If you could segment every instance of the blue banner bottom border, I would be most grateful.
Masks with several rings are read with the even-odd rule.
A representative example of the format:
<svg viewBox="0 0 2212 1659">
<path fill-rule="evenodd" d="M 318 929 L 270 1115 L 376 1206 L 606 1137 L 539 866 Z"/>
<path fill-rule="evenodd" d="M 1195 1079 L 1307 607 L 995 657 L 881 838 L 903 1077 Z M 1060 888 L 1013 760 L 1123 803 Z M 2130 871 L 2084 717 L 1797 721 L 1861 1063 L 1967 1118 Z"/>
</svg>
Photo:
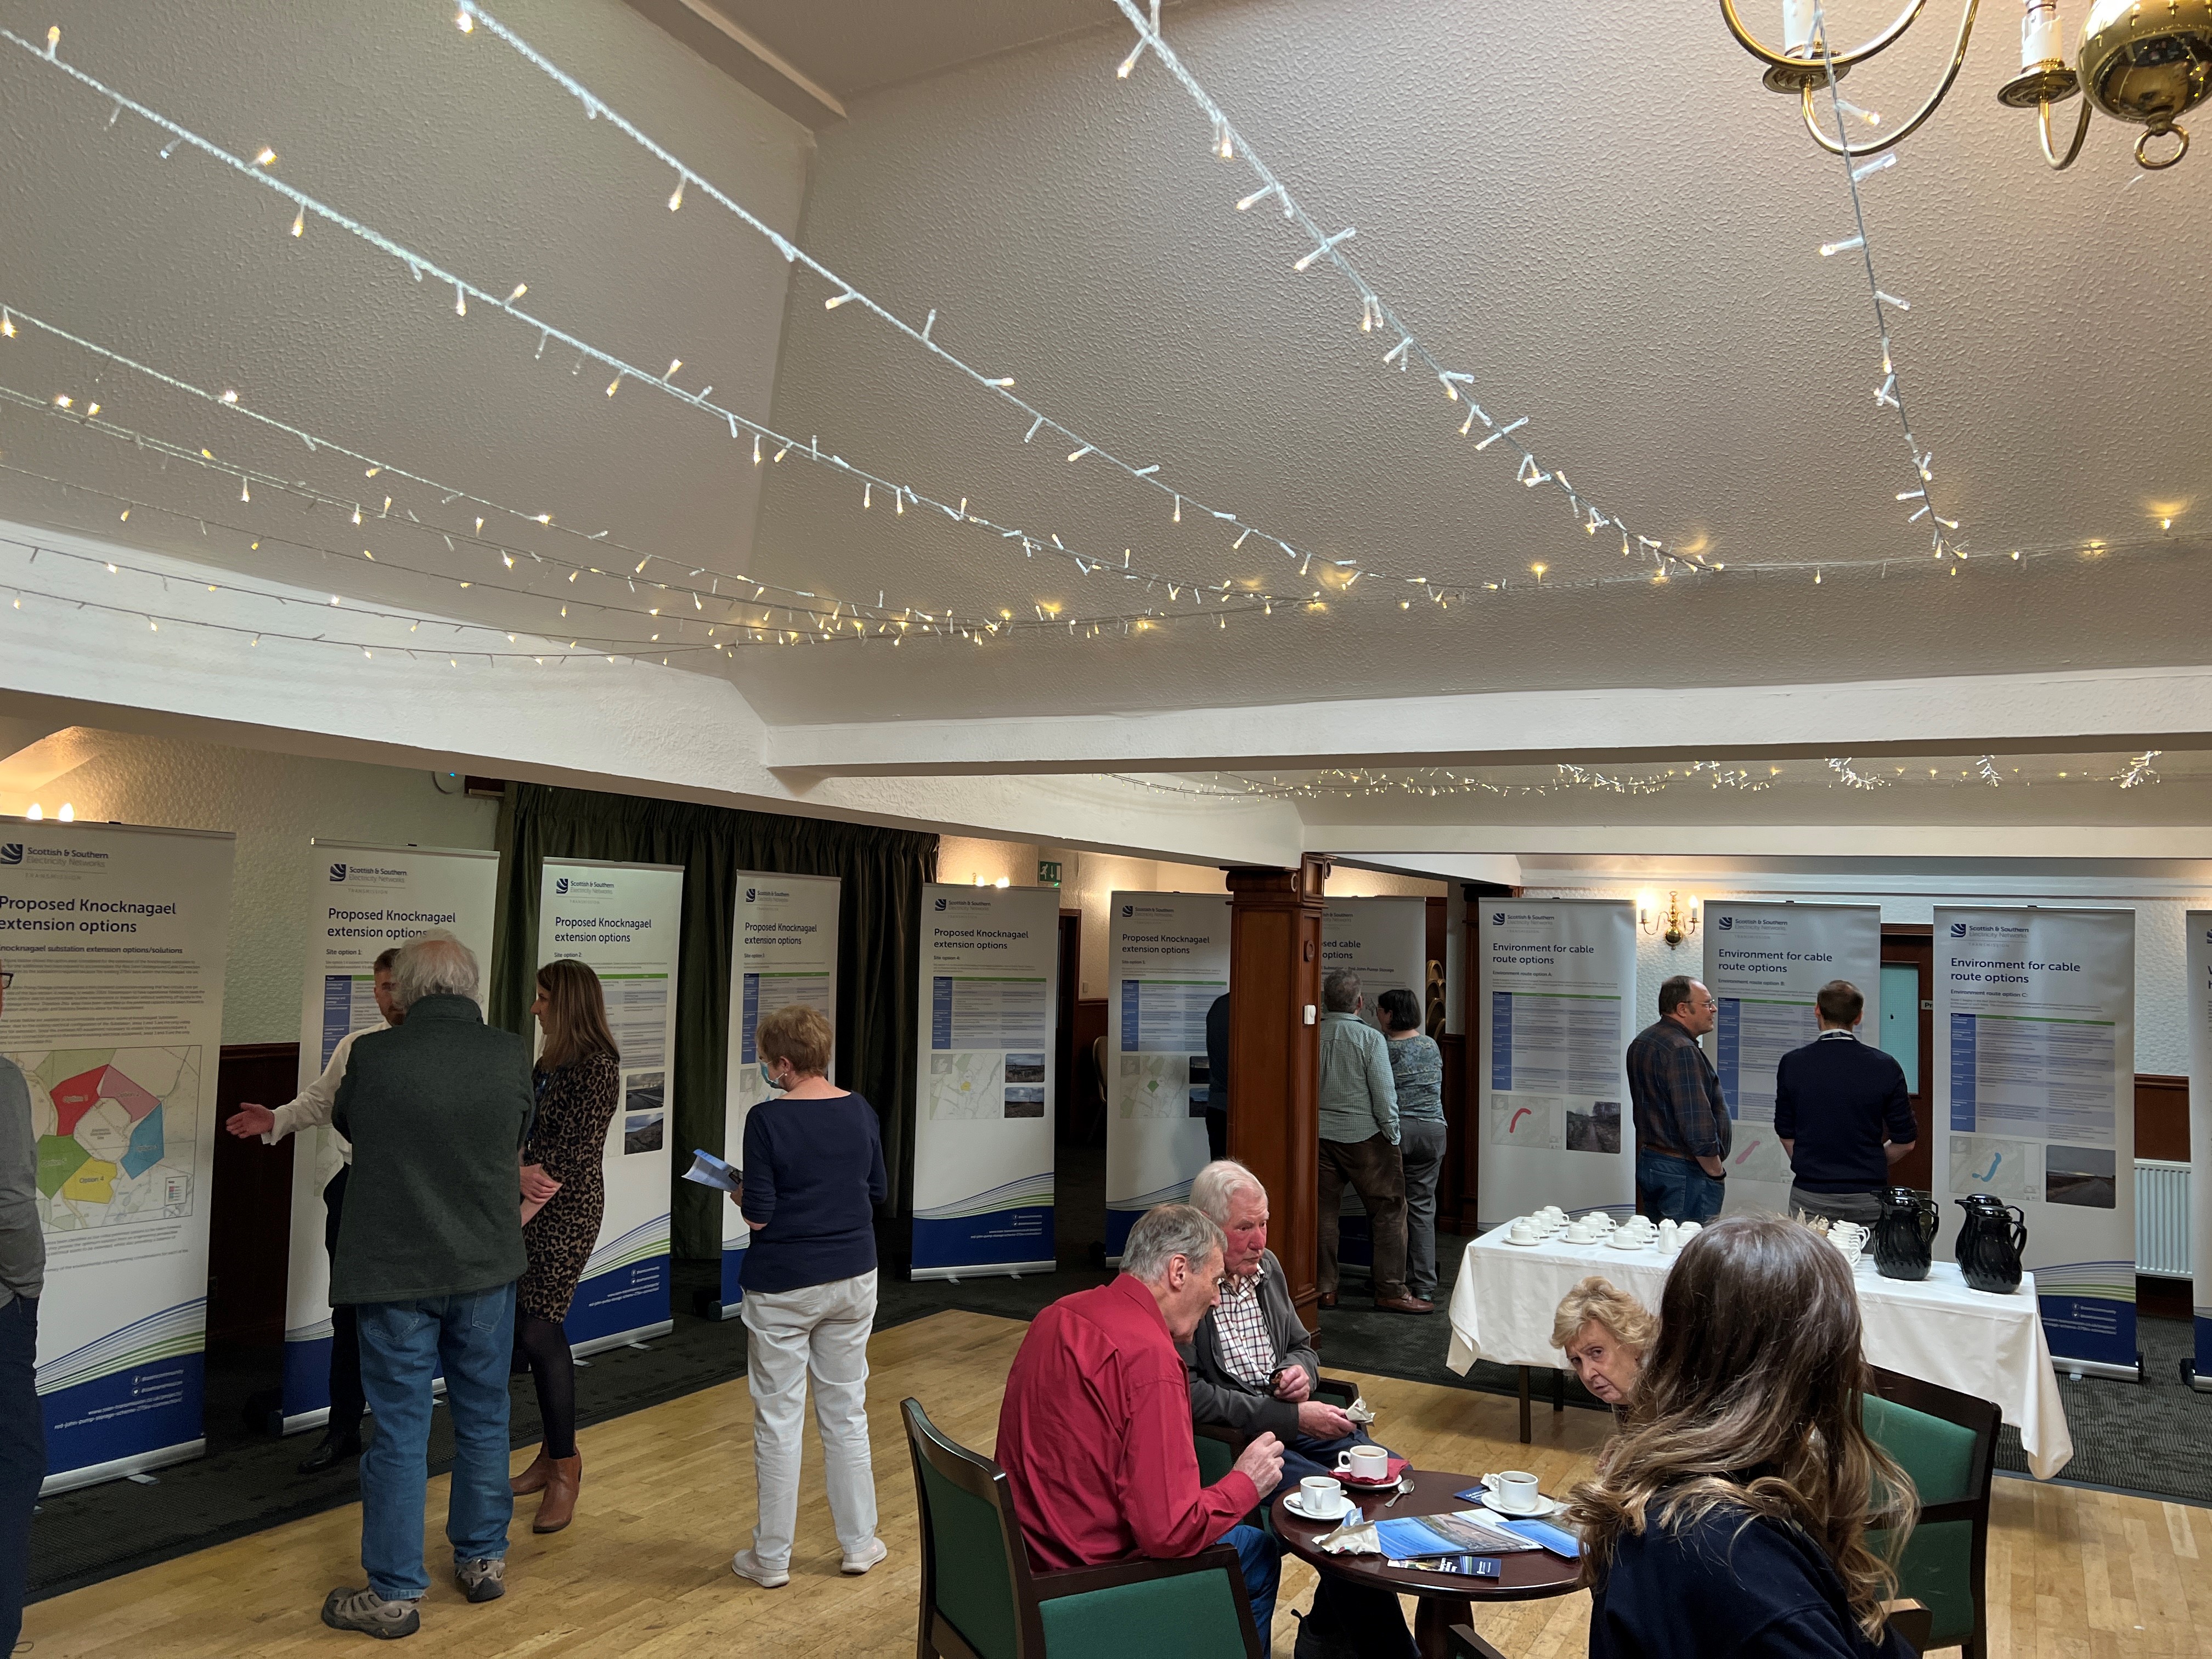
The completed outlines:
<svg viewBox="0 0 2212 1659">
<path fill-rule="evenodd" d="M 49 1464 L 41 1494 L 55 1493 L 195 1458 L 204 1454 L 204 1353 L 199 1351 L 162 1357 L 39 1396 Z"/>
<path fill-rule="evenodd" d="M 915 1218 L 913 1223 L 910 1279 L 921 1279 L 1052 1272 L 1056 1266 L 1054 1210 L 1049 1204 L 1015 1206 L 974 1215 L 943 1219 Z"/>
</svg>

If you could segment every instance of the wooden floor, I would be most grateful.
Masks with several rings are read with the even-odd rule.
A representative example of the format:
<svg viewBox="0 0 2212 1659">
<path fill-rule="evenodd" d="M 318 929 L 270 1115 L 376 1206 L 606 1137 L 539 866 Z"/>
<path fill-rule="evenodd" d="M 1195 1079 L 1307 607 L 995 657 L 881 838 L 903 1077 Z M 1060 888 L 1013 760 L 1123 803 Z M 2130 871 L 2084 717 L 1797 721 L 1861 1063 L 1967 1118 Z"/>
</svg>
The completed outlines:
<svg viewBox="0 0 2212 1659">
<path fill-rule="evenodd" d="M 533 1498 L 520 1501 L 504 1600 L 470 1607 L 442 1577 L 444 1480 L 432 1482 L 428 1553 L 435 1581 L 407 1653 L 507 1659 L 552 1655 L 911 1654 L 919 1565 L 912 1480 L 896 1405 L 913 1394 L 949 1435 L 981 1450 L 992 1446 L 1002 1382 L 1025 1326 L 1000 1319 L 948 1311 L 884 1332 L 872 1341 L 871 1417 L 887 1562 L 862 1579 L 842 1578 L 821 1485 L 818 1449 L 810 1438 L 792 1583 L 768 1592 L 733 1577 L 726 1564 L 754 1521 L 748 1393 L 740 1380 L 593 1429 L 580 1437 L 586 1472 L 578 1521 L 564 1533 L 541 1540 L 527 1530 Z M 1990 1571 L 1994 1656 L 2212 1656 L 2212 1510 L 2000 1479 Z M 358 1508 L 349 1506 L 35 1605 L 25 1623 L 36 1659 L 239 1658 L 366 1651 L 365 1638 L 325 1631 L 317 1612 L 329 1587 L 358 1584 Z M 1591 1412 L 1537 1413 L 1537 1445 L 1519 1447 L 1512 1400 L 1395 1379 L 1362 1377 L 1382 1439 L 1423 1466 L 1470 1472 L 1528 1466 L 1554 1492 L 1584 1471 L 1610 1420 Z M 1586 1595 L 1480 1612 L 1482 1632 L 1508 1654 L 1545 1659 L 1585 1650 Z M 1288 1561 L 1274 1651 L 1288 1656 L 1295 1635 L 1289 1611 L 1310 1602 L 1311 1572 Z"/>
</svg>

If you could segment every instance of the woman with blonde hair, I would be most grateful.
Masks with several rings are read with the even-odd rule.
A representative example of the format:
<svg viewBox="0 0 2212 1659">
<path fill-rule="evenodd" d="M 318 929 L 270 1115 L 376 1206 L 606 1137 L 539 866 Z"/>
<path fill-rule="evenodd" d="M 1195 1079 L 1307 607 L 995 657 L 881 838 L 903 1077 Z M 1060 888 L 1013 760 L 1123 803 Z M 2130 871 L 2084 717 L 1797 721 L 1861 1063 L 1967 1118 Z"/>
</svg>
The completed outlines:
<svg viewBox="0 0 2212 1659">
<path fill-rule="evenodd" d="M 794 1537 L 804 1411 L 811 1374 L 828 1498 L 845 1575 L 864 1575 L 888 1554 L 876 1534 L 877 1512 L 866 1406 L 866 1347 L 878 1299 L 873 1213 L 889 1193 L 876 1111 L 861 1095 L 836 1088 L 826 1078 L 835 1051 L 830 1023 L 813 1007 L 793 1004 L 761 1018 L 754 1037 L 763 1073 L 777 1094 L 750 1109 L 743 1133 L 742 1191 L 732 1195 L 752 1232 L 741 1271 L 742 1316 L 748 1336 L 748 1383 L 754 1404 L 754 1454 L 758 1515 L 750 1545 L 732 1558 L 735 1574 L 769 1589 L 787 1583 Z"/>
<path fill-rule="evenodd" d="M 1665 1285 L 1658 1331 L 1620 1436 L 1599 1474 L 1571 1492 L 1567 1519 L 1581 1531 L 1584 1577 L 1593 1594 L 1589 1647 L 1592 1659 L 1903 1659 L 1913 1652 L 1884 1613 L 1917 1501 L 1909 1478 L 1866 1434 L 1860 1418 L 1865 1374 L 1857 1296 L 1842 1255 L 1797 1222 L 1747 1214 L 1714 1224 L 1685 1246 Z M 1875 1555 L 1865 1541 L 1869 1527 L 1887 1530 L 1889 1559 Z"/>
<path fill-rule="evenodd" d="M 1642 1364 L 1657 1335 L 1657 1322 L 1642 1304 L 1603 1278 L 1593 1275 L 1575 1285 L 1556 1310 L 1551 1344 L 1562 1350 L 1577 1380 L 1597 1400 L 1619 1412 L 1624 1410 L 1635 1392 Z"/>
<path fill-rule="evenodd" d="M 621 1094 L 619 1054 L 608 1024 L 602 987 L 594 969 L 580 961 L 557 958 L 538 969 L 532 1011 L 544 1037 L 535 1067 L 536 1112 L 521 1160 L 521 1209 L 527 1267 L 517 1291 L 514 1369 L 532 1373 L 543 1424 L 543 1443 L 535 1461 L 509 1483 L 514 1494 L 544 1493 L 532 1525 L 536 1533 L 558 1532 L 572 1519 L 580 1486 L 581 1458 L 575 1443 L 574 1366 L 563 1321 L 600 1229 L 605 1206 L 604 1146 Z"/>
</svg>

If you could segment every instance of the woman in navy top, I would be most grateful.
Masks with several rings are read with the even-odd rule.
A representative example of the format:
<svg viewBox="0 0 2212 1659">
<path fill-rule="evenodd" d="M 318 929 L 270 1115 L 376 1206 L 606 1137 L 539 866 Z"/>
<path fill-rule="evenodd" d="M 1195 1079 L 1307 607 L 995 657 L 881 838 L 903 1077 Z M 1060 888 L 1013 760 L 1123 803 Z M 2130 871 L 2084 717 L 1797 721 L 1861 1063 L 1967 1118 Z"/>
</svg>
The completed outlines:
<svg viewBox="0 0 2212 1659">
<path fill-rule="evenodd" d="M 834 1051 L 832 1027 L 817 1010 L 795 1004 L 763 1017 L 754 1036 L 763 1075 L 780 1093 L 750 1108 L 743 1136 L 742 1191 L 733 1195 L 752 1233 L 741 1270 L 742 1316 L 748 1333 L 748 1382 L 753 1400 L 758 1517 L 750 1545 L 732 1557 L 736 1574 L 767 1589 L 786 1584 L 793 1540 L 807 1378 L 812 1375 L 828 1498 L 847 1575 L 864 1574 L 888 1553 L 878 1538 L 866 1407 L 866 1352 L 878 1296 L 872 1215 L 888 1193 L 876 1113 L 862 1096 L 835 1088 L 825 1078 Z"/>
<path fill-rule="evenodd" d="M 1917 1504 L 1909 1477 L 1868 1437 L 1860 1420 L 1865 1375 L 1857 1297 L 1842 1255 L 1798 1222 L 1745 1215 L 1711 1224 L 1685 1246 L 1665 1285 L 1657 1335 L 1623 1428 L 1595 1479 L 1574 1489 L 1568 1518 L 1583 1531 L 1584 1572 L 1593 1593 L 1589 1652 L 1595 1659 L 1900 1659 L 1913 1650 L 1885 1621 L 1884 1607 Z M 1864 1535 L 1870 1527 L 1887 1529 L 1887 1559 L 1870 1552 Z"/>
</svg>

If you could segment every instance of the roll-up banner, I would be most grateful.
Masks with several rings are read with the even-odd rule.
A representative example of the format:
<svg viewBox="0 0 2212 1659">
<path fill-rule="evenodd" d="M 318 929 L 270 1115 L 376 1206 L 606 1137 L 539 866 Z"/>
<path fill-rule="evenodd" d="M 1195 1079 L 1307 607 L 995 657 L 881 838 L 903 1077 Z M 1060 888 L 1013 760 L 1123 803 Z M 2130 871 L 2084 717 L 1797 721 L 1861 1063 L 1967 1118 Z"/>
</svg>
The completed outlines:
<svg viewBox="0 0 2212 1659">
<path fill-rule="evenodd" d="M 1370 1024 L 1380 1024 L 1376 1012 L 1382 992 L 1396 988 L 1411 993 L 1425 1030 L 1427 966 L 1426 900 L 1418 896 L 1330 899 L 1323 912 L 1322 951 L 1324 975 L 1339 969 L 1354 972 L 1360 981 L 1366 1007 L 1362 1017 Z"/>
<path fill-rule="evenodd" d="M 1718 1006 L 1716 1027 L 1708 1042 L 1733 1125 L 1723 1212 L 1787 1213 L 1793 1170 L 1774 1130 L 1777 1066 L 1783 1054 L 1818 1039 L 1814 995 L 1822 985 L 1837 979 L 1849 980 L 1866 999 L 1860 1030 L 1873 1041 L 1881 1031 L 1881 907 L 1711 901 L 1704 907 L 1705 984 Z"/>
<path fill-rule="evenodd" d="M 0 1013 L 0 1051 L 21 1068 L 28 1085 L 37 1154 L 36 1184 L 47 1255 L 35 1371 L 46 1438 L 48 1493 L 195 1457 L 202 1452 L 210 1183 L 234 856 L 232 836 L 112 825 L 0 822 L 0 958 L 13 978 Z"/>
<path fill-rule="evenodd" d="M 2033 1273 L 2050 1348 L 2063 1368 L 2132 1378 L 2139 1375 L 2136 1329 L 2133 1125 L 2135 914 L 2130 910 L 1937 908 L 1934 914 L 1937 1109 L 1936 1188 L 1946 1210 L 1937 1249 L 1948 1255 L 1960 1229 L 1958 1199 L 1986 1194 L 2021 1211 L 2028 1231 L 2024 1265 Z"/>
<path fill-rule="evenodd" d="M 1054 1264 L 1054 1097 L 1051 1061 L 1055 1039 L 1059 957 L 1058 888 L 977 888 L 931 884 L 924 887 L 918 982 L 921 997 L 915 1157 L 912 1276 L 920 1279 L 1051 1271 Z"/>
<path fill-rule="evenodd" d="M 564 1323 L 574 1351 L 586 1354 L 671 1328 L 671 1152 L 668 1142 L 669 1079 L 674 1051 L 684 868 L 548 858 L 543 866 L 537 939 L 540 961 L 573 957 L 591 965 L 602 981 L 610 1025 L 620 1054 L 622 1098 L 611 1121 L 605 1149 L 605 1197 L 603 1223 Z"/>
<path fill-rule="evenodd" d="M 2198 1389 L 2212 1389 L 2212 911 L 2191 911 L 2186 917 L 2188 992 L 2186 1003 L 2191 1039 L 2190 1127 L 2191 1158 L 2190 1198 L 2193 1250 L 2194 1356 L 2188 1379 Z"/>
<path fill-rule="evenodd" d="M 1628 901 L 1490 898 L 1480 902 L 1481 991 L 1480 1067 L 1485 1103 L 1477 1210 L 1483 1226 L 1553 1202 L 1572 1212 L 1601 1207 L 1624 1218 L 1634 1208 L 1634 1139 L 1625 1067 L 1626 1048 L 1638 1027 L 1634 907 Z"/>
<path fill-rule="evenodd" d="M 308 847 L 310 887 L 298 1085 L 302 1091 L 321 1075 L 338 1043 L 350 1032 L 380 1030 L 385 1023 L 374 999 L 374 961 L 380 953 L 435 927 L 450 931 L 473 952 L 488 981 L 493 942 L 498 855 L 495 852 L 370 846 L 317 838 Z M 287 1433 L 326 1422 L 332 1333 L 324 1191 L 343 1163 L 344 1142 L 326 1125 L 302 1130 L 295 1136 L 282 1399 L 283 1430 Z"/>
<path fill-rule="evenodd" d="M 738 870 L 733 945 L 723 1158 L 741 1167 L 744 1121 L 749 1109 L 772 1092 L 761 1071 L 754 1036 L 761 1017 L 794 1004 L 812 1006 L 834 1024 L 836 1014 L 836 959 L 841 885 L 839 879 Z M 741 1302 L 740 1272 L 750 1232 L 737 1205 L 723 1200 L 720 1317 L 737 1317 Z M 689 1148 L 675 1149 L 688 1162 Z M 829 1079 L 836 1081 L 833 1057 Z"/>
<path fill-rule="evenodd" d="M 1224 895 L 1115 891 L 1110 896 L 1110 1005 L 1106 1084 L 1109 1101 L 1105 1194 L 1107 1258 L 1117 1262 L 1129 1229 L 1147 1208 L 1188 1196 L 1192 1182 L 1209 1157 L 1204 1120 L 1209 1081 L 1205 1018 L 1213 1000 L 1229 991 L 1231 902 Z"/>
</svg>

